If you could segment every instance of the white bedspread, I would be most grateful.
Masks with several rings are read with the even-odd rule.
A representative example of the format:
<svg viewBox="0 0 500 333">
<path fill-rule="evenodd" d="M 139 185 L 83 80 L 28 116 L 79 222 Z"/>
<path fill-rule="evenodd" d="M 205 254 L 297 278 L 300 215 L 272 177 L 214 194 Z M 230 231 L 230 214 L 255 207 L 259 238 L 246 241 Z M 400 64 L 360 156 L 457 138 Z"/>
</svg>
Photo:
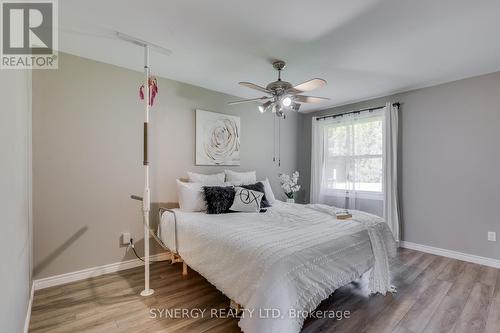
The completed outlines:
<svg viewBox="0 0 500 333">
<path fill-rule="evenodd" d="M 247 309 L 239 323 L 243 331 L 249 333 L 278 332 L 291 333 L 300 331 L 304 320 L 303 316 L 295 316 L 296 311 L 312 311 L 336 289 L 356 279 L 373 267 L 369 284 L 373 292 L 385 293 L 390 287 L 388 259 L 396 254 L 396 244 L 386 223 L 381 219 L 373 215 L 352 210 L 353 218 L 348 220 L 337 220 L 333 215 L 336 208 L 320 205 L 300 205 L 277 202 L 265 213 L 236 213 L 213 215 L 175 211 L 177 222 L 178 252 L 189 266 L 198 272 L 226 295 Z M 157 233 L 168 248 L 175 249 L 173 233 L 173 213 L 166 212 L 162 217 Z M 269 318 L 267 309 L 274 309 L 274 315 L 279 314 L 279 318 Z"/>
</svg>

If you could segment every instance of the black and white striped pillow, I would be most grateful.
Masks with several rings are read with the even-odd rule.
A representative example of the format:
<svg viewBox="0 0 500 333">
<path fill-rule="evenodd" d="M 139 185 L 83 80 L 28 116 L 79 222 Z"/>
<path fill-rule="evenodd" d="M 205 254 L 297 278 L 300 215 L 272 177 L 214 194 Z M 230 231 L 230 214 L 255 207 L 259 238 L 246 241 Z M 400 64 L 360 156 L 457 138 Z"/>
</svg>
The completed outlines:
<svg viewBox="0 0 500 333">
<path fill-rule="evenodd" d="M 259 212 L 261 208 L 261 203 L 264 193 L 240 187 L 235 187 L 235 194 L 234 198 L 233 203 L 230 209 L 231 211 L 242 212 Z"/>
</svg>

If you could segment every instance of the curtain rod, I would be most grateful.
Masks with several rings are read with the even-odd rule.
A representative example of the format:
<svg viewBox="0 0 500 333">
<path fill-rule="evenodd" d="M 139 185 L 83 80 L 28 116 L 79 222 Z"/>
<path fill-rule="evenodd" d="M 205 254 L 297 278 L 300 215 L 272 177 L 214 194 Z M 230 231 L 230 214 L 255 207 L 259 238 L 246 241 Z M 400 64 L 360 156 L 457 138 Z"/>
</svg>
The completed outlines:
<svg viewBox="0 0 500 333">
<path fill-rule="evenodd" d="M 316 117 L 316 120 L 321 120 L 329 118 L 334 118 L 342 116 L 348 114 L 360 113 L 366 111 L 373 111 L 385 108 L 385 105 L 381 106 L 380 106 L 369 108 L 361 109 L 352 111 L 344 112 L 345 113 L 332 114 L 319 117 Z M 391 104 L 394 106 L 400 107 L 400 103 L 399 102 Z"/>
</svg>

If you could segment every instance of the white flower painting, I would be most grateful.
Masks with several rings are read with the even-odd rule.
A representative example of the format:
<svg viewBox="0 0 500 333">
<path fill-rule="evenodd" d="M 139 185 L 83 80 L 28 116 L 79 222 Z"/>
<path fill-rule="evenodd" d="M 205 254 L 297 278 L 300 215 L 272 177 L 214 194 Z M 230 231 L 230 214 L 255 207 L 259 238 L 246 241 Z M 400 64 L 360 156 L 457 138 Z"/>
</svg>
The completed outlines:
<svg viewBox="0 0 500 333">
<path fill-rule="evenodd" d="M 196 110 L 196 165 L 240 165 L 240 117 L 200 110 Z"/>
</svg>

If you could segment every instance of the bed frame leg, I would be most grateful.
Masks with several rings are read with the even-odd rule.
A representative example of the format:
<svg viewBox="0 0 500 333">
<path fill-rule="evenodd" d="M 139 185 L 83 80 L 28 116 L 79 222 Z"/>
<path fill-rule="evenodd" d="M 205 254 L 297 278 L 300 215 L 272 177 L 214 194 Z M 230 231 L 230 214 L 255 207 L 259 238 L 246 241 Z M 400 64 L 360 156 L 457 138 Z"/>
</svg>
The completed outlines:
<svg viewBox="0 0 500 333">
<path fill-rule="evenodd" d="M 171 255 L 171 264 L 174 264 L 179 262 L 183 262 L 182 258 L 178 255 L 173 253 Z"/>
<path fill-rule="evenodd" d="M 230 308 L 235 310 L 238 314 L 241 310 L 241 305 L 232 300 L 230 300 Z"/>
<path fill-rule="evenodd" d="M 188 272 L 188 267 L 186 263 L 184 262 L 183 263 L 182 275 L 184 276 L 187 276 Z"/>
</svg>

